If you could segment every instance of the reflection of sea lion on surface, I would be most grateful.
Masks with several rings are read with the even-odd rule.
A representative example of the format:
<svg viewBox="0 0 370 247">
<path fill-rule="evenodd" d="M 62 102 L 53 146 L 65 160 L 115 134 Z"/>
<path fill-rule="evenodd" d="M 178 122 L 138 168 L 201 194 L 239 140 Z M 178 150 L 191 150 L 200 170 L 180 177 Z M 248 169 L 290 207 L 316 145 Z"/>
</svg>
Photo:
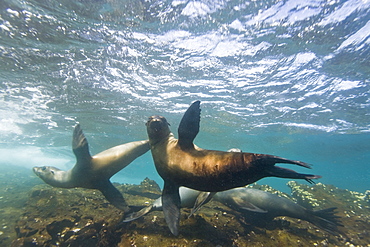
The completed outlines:
<svg viewBox="0 0 370 247">
<path fill-rule="evenodd" d="M 214 196 L 213 199 L 222 203 L 234 210 L 241 213 L 245 218 L 247 220 L 253 224 L 261 223 L 259 221 L 268 222 L 279 216 L 285 216 L 305 220 L 326 231 L 334 235 L 343 234 L 339 231 L 338 226 L 342 226 L 337 218 L 341 218 L 335 215 L 335 207 L 315 211 L 307 209 L 299 205 L 288 199 L 261 190 L 244 187 L 240 187 L 221 192 L 217 192 Z M 184 187 L 180 187 L 179 191 L 181 200 L 181 207 L 189 208 L 193 207 L 196 200 L 199 194 L 208 192 L 202 192 Z M 150 205 L 137 212 L 132 213 L 125 217 L 124 222 L 129 222 L 137 219 L 152 211 L 162 210 L 161 196 Z"/>
<path fill-rule="evenodd" d="M 291 170 L 275 166 L 276 163 L 285 163 L 297 165 L 309 168 L 310 166 L 303 162 L 290 160 L 271 155 L 240 152 L 226 152 L 201 149 L 192 143 L 199 131 L 200 113 L 200 102 L 196 100 L 185 113 L 180 123 L 178 130 L 178 139 L 175 139 L 169 128 L 169 124 L 165 118 L 161 116 L 151 116 L 146 124 L 153 158 L 157 171 L 164 181 L 164 186 L 162 194 L 162 202 L 165 219 L 171 231 L 174 235 L 178 235 L 178 229 L 180 217 L 180 206 L 179 187 L 183 186 L 194 189 L 204 191 L 216 192 L 244 186 L 265 177 L 277 177 L 297 179 L 304 179 L 312 183 L 311 179 L 319 178 L 320 176 L 309 174 L 301 174 Z"/>
<path fill-rule="evenodd" d="M 73 135 L 72 147 L 77 161 L 74 167 L 67 171 L 63 171 L 57 168 L 51 166 L 35 167 L 33 169 L 34 173 L 42 179 L 46 183 L 54 187 L 67 188 L 72 188 L 79 187 L 91 189 L 96 189 L 100 190 L 109 202 L 116 207 L 124 211 L 128 211 L 128 207 L 122 195 L 112 184 L 109 179 L 119 171 L 131 163 L 135 159 L 145 153 L 149 150 L 149 145 L 148 140 L 132 142 L 113 147 L 93 156 L 90 155 L 89 150 L 88 143 L 79 125 L 76 125 Z"/>
</svg>

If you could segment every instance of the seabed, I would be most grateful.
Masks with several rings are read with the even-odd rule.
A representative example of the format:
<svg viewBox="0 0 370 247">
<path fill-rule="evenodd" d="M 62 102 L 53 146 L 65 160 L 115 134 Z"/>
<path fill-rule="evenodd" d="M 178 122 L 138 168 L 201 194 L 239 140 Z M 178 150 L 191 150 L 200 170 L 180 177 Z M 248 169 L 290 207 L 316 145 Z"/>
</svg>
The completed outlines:
<svg viewBox="0 0 370 247">
<path fill-rule="evenodd" d="M 315 210 L 333 207 L 337 207 L 337 214 L 341 219 L 345 236 L 334 236 L 305 221 L 287 217 L 278 217 L 268 223 L 254 222 L 241 214 L 216 201 L 212 201 L 204 206 L 193 216 L 189 218 L 190 209 L 181 209 L 180 235 L 176 237 L 171 234 L 164 220 L 163 211 L 154 211 L 135 221 L 127 223 L 122 223 L 123 213 L 108 203 L 99 191 L 83 189 L 64 189 L 56 188 L 43 184 L 28 170 L 12 170 L 1 168 L 0 197 L 0 213 L 0 246 L 105 246 L 213 246 L 347 246 L 370 246 L 370 204 L 369 191 L 362 193 L 345 190 L 329 185 L 319 183 L 311 186 L 291 181 L 286 184 L 292 189 L 289 195 L 264 185 L 254 184 L 251 187 L 275 193 L 293 200 L 303 206 Z M 160 187 L 154 181 L 147 178 L 140 185 L 114 184 L 123 194 L 129 205 L 147 206 L 161 195 Z"/>
</svg>

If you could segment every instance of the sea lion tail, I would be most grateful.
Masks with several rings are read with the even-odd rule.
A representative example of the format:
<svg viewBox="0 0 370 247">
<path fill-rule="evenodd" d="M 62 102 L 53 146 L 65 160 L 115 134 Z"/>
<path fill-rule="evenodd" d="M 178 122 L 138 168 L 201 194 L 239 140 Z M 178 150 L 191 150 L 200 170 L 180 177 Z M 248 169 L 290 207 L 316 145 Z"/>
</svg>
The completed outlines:
<svg viewBox="0 0 370 247">
<path fill-rule="evenodd" d="M 339 220 L 340 216 L 335 215 L 336 211 L 334 211 L 338 208 L 334 207 L 331 207 L 333 208 L 322 209 L 324 210 L 309 211 L 310 216 L 307 218 L 307 222 L 308 221 L 320 228 L 336 236 L 341 235 L 345 236 L 345 234 L 341 232 L 338 228 L 338 226 L 344 227 L 343 226 Z"/>
<path fill-rule="evenodd" d="M 267 173 L 272 177 L 277 177 L 295 179 L 304 179 L 311 184 L 315 182 L 313 181 L 311 180 L 313 179 L 317 179 L 322 177 L 318 175 L 308 174 L 304 174 L 298 173 L 290 169 L 284 168 L 277 166 L 267 167 Z"/>
</svg>

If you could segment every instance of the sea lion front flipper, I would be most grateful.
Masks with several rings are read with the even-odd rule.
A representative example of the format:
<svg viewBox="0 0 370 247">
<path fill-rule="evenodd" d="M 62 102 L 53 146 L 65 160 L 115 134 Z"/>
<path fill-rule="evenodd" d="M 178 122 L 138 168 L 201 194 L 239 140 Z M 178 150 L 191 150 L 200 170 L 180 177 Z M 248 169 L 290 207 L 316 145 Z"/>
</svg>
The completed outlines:
<svg viewBox="0 0 370 247">
<path fill-rule="evenodd" d="M 136 212 L 134 212 L 128 215 L 121 221 L 125 223 L 127 222 L 130 222 L 139 218 L 140 218 L 145 215 L 152 211 L 153 208 L 153 204 L 147 206 Z"/>
<path fill-rule="evenodd" d="M 81 130 L 80 124 L 77 124 L 74 129 L 73 135 L 72 146 L 73 151 L 76 157 L 77 163 L 78 164 L 80 165 L 89 163 L 89 162 L 92 158 L 89 152 L 89 149 L 87 140 L 83 133 L 82 128 Z"/>
<path fill-rule="evenodd" d="M 117 188 L 113 186 L 113 184 L 108 180 L 104 180 L 106 181 L 101 181 L 95 184 L 96 188 L 96 189 L 100 190 L 105 197 L 112 205 L 121 210 L 127 213 L 130 209 L 127 204 L 121 193 L 119 192 Z"/>
<path fill-rule="evenodd" d="M 232 203 L 236 205 L 242 209 L 258 213 L 267 213 L 268 211 L 262 209 L 247 201 L 239 197 L 230 197 L 229 200 L 233 202 Z"/>
<path fill-rule="evenodd" d="M 189 218 L 194 214 L 205 204 L 210 201 L 217 192 L 201 192 L 196 199 L 195 203 L 193 207 L 189 216 L 187 217 Z"/>
<path fill-rule="evenodd" d="M 178 236 L 179 232 L 178 231 L 179 227 L 181 202 L 179 192 L 179 186 L 176 185 L 172 183 L 168 182 L 165 181 L 163 190 L 162 195 L 162 206 L 164 214 L 165 220 L 170 230 L 173 235 Z"/>
<path fill-rule="evenodd" d="M 178 144 L 179 144 L 181 148 L 185 148 L 185 149 L 194 147 L 193 142 L 195 138 L 199 132 L 200 124 L 200 101 L 195 101 L 187 110 L 182 118 L 178 128 Z"/>
</svg>

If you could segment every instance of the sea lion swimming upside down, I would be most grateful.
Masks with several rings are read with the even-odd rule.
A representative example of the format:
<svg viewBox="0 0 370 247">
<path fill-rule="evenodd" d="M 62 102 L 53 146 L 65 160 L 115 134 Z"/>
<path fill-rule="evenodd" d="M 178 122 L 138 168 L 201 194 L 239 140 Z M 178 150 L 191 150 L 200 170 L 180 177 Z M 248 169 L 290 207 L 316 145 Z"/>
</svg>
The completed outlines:
<svg viewBox="0 0 370 247">
<path fill-rule="evenodd" d="M 88 143 L 79 124 L 74 127 L 72 146 L 77 161 L 74 167 L 67 171 L 63 171 L 55 167 L 50 166 L 36 167 L 33 168 L 34 173 L 46 183 L 54 187 L 65 188 L 72 188 L 79 187 L 91 189 L 99 189 L 109 202 L 116 207 L 126 212 L 130 210 L 122 195 L 112 184 L 109 179 L 115 174 L 128 165 L 135 159 L 145 153 L 150 149 L 148 140 L 131 142 L 113 147 L 97 154 L 93 156 L 90 155 L 89 150 Z"/>
<path fill-rule="evenodd" d="M 304 179 L 310 182 L 320 176 L 308 174 L 301 174 L 291 170 L 275 166 L 276 163 L 285 163 L 297 165 L 309 168 L 311 167 L 303 162 L 290 160 L 271 155 L 240 152 L 227 152 L 202 149 L 192 143 L 199 131 L 200 115 L 200 101 L 195 101 L 188 109 L 185 113 L 180 123 L 178 130 L 178 139 L 175 139 L 169 128 L 169 124 L 165 118 L 161 116 L 151 116 L 146 123 L 152 155 L 157 171 L 164 181 L 164 186 L 162 194 L 162 203 L 165 220 L 171 231 L 174 235 L 178 235 L 178 231 L 180 215 L 180 207 L 181 203 L 179 195 L 179 187 L 183 186 L 197 190 L 212 192 L 216 192 L 244 186 L 265 177 L 277 177 L 299 179 Z"/>
</svg>

